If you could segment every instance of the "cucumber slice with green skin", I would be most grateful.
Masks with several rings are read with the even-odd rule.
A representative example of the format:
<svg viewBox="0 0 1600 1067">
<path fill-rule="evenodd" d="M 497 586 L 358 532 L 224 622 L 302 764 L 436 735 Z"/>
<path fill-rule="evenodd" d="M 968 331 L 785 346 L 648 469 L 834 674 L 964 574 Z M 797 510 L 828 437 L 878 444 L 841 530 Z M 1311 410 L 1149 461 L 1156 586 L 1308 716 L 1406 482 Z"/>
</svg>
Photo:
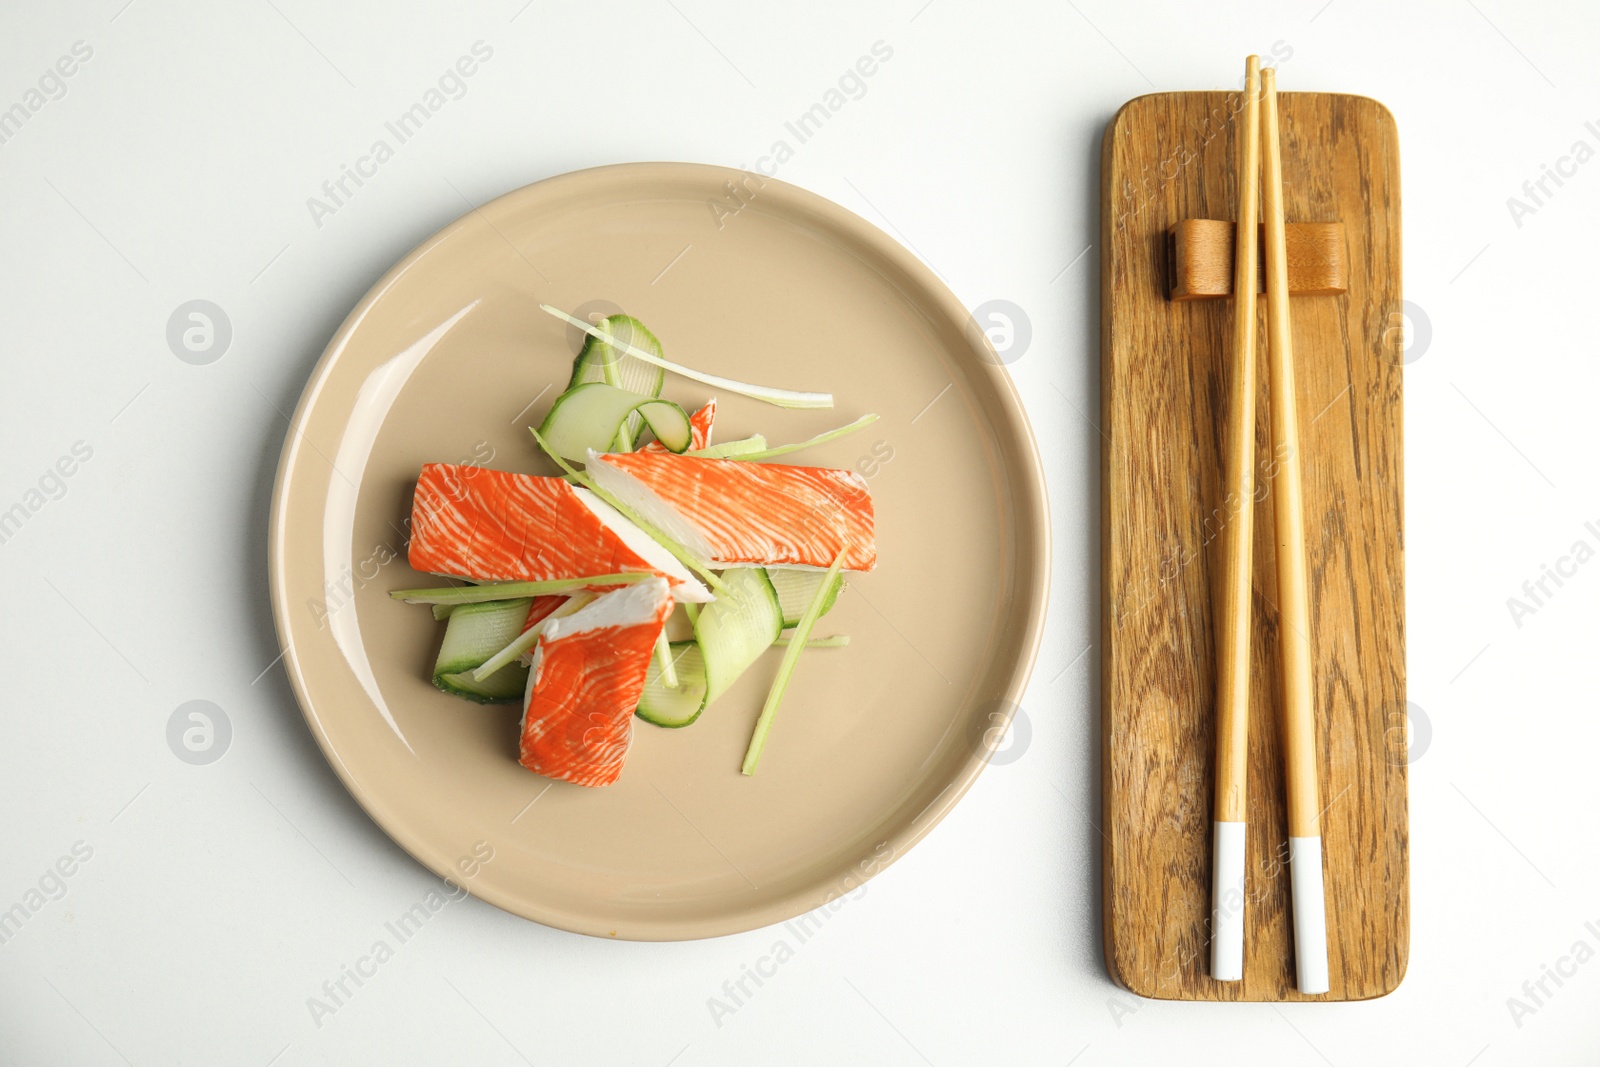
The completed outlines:
<svg viewBox="0 0 1600 1067">
<path fill-rule="evenodd" d="M 662 727 L 680 728 L 694 723 L 708 705 L 705 663 L 701 649 L 696 641 L 673 642 L 669 646 L 679 681 L 677 688 L 668 688 L 662 683 L 658 663 L 653 660 L 648 670 L 645 686 L 636 714 L 642 719 Z"/>
<path fill-rule="evenodd" d="M 530 651 L 539 639 L 547 623 L 556 618 L 566 617 L 585 607 L 595 599 L 595 594 L 579 591 L 543 619 L 514 637 L 510 643 L 482 662 L 471 674 L 475 682 L 482 683 L 509 664 Z"/>
<path fill-rule="evenodd" d="M 472 672 L 515 638 L 521 630 L 532 602 L 531 598 L 458 605 L 449 617 L 444 638 L 433 672 L 433 684 L 443 691 L 481 703 L 509 702 L 520 698 L 526 686 L 529 670 L 514 663 L 478 682 Z"/>
<path fill-rule="evenodd" d="M 768 568 L 768 576 L 777 594 L 785 628 L 795 627 L 820 588 L 826 571 L 800 569 Z M 823 601 L 820 614 L 825 614 L 833 607 L 844 584 L 844 574 L 837 574 L 833 585 Z"/>
<path fill-rule="evenodd" d="M 575 360 L 567 389 L 589 382 L 605 382 L 635 392 L 655 397 L 660 395 L 664 381 L 664 369 L 627 354 L 594 336 L 586 334 L 584 346 Z M 655 335 L 637 319 L 624 314 L 608 316 L 595 324 L 595 328 L 624 343 L 664 358 L 662 347 Z"/>
<path fill-rule="evenodd" d="M 663 387 L 665 370 L 661 367 L 641 360 L 592 335 L 586 335 L 585 344 L 575 360 L 568 390 L 589 382 L 600 382 L 650 397 L 659 397 Z M 660 358 L 664 355 L 660 342 L 642 322 L 626 314 L 616 314 L 600 320 L 595 327 L 627 346 L 634 347 Z M 619 451 L 631 451 L 642 421 L 640 414 L 631 412 L 626 418 L 626 438 L 618 437 Z"/>
<path fill-rule="evenodd" d="M 529 676 L 529 669 L 516 663 L 502 669 L 483 682 L 478 682 L 470 671 L 436 676 L 433 683 L 443 691 L 482 704 L 502 704 L 518 702 L 523 696 Z"/>
<path fill-rule="evenodd" d="M 590 382 L 572 387 L 556 400 L 537 431 L 551 450 L 568 460 L 585 461 L 589 452 L 625 451 L 631 449 L 632 436 L 627 424 L 632 414 L 640 415 L 662 445 L 672 452 L 683 453 L 692 442 L 693 428 L 687 413 L 676 403 L 633 392 L 604 383 Z M 619 435 L 630 434 L 624 442 Z"/>
<path fill-rule="evenodd" d="M 721 578 L 725 588 L 713 602 L 702 607 L 693 628 L 704 660 L 708 702 L 717 699 L 767 649 L 773 645 L 783 631 L 783 619 L 776 592 L 765 570 L 759 567 L 742 567 L 725 570 Z"/>
</svg>

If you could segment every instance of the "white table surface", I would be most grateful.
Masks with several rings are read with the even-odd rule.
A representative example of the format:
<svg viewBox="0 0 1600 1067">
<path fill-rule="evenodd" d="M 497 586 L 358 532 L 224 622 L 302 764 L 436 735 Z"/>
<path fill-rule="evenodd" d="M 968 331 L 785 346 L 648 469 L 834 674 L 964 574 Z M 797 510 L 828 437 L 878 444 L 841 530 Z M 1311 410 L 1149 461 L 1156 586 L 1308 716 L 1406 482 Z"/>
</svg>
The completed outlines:
<svg viewBox="0 0 1600 1067">
<path fill-rule="evenodd" d="M 1600 868 L 1594 823 L 1600 719 L 1595 713 L 1600 494 L 1596 492 L 1594 233 L 1600 221 L 1600 163 L 1586 159 L 1519 218 L 1506 202 L 1583 142 L 1600 149 L 1600 18 L 1592 5 L 1475 0 L 1410 6 L 1345 0 L 1247 4 L 975 3 L 752 5 L 723 0 L 319 4 L 304 0 L 100 0 L 7 6 L 0 16 L 0 109 L 23 104 L 27 120 L 0 145 L 1 508 L 28 512 L 0 547 L 5 588 L 0 907 L 29 913 L 0 948 L 0 1062 L 21 1064 L 584 1063 L 628 1064 L 1597 1063 L 1600 1052 Z M 972 306 L 999 297 L 1026 309 L 1034 340 L 1013 366 L 1047 459 L 1056 560 L 1046 646 L 1025 704 L 1032 737 L 1022 758 L 990 769 L 938 830 L 833 917 L 730 1015 L 711 1003 L 788 935 L 780 929 L 679 946 L 607 943 L 543 928 L 471 899 L 448 906 L 330 1015 L 307 1005 L 436 881 L 361 814 L 316 750 L 279 668 L 263 570 L 268 499 L 285 420 L 315 359 L 348 309 L 390 263 L 469 205 L 545 176 L 612 161 L 679 159 L 749 166 L 879 40 L 894 54 L 778 173 L 900 234 Z M 1282 86 L 1376 96 L 1398 116 L 1403 154 L 1406 294 L 1430 325 L 1406 372 L 1409 695 L 1428 720 L 1411 771 L 1412 934 L 1409 976 L 1395 994 L 1371 1004 L 1281 1007 L 1143 1002 L 1113 988 L 1100 961 L 1097 740 L 1098 435 L 1084 413 L 1097 407 L 1099 137 L 1117 105 L 1147 91 L 1232 87 L 1245 53 L 1278 50 Z M 493 55 L 374 178 L 318 225 L 306 202 L 480 40 Z M 230 347 L 206 366 L 174 357 L 166 322 L 190 299 L 214 301 L 232 324 Z M 176 758 L 166 731 L 176 708 L 211 701 L 232 727 L 223 759 L 197 766 Z M 1507 605 L 1583 541 L 1586 553 L 1528 614 Z M 58 83 L 49 73 L 78 41 L 89 55 Z"/>
</svg>

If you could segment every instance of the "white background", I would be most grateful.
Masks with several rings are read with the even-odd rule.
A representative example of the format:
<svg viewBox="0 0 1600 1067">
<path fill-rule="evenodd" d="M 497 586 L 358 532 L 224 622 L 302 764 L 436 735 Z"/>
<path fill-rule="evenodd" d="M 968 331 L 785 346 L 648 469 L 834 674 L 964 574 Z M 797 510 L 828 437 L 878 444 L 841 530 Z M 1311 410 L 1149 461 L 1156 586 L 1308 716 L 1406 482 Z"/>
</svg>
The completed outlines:
<svg viewBox="0 0 1600 1067">
<path fill-rule="evenodd" d="M 94 54 L 0 151 L 0 511 L 20 501 L 77 441 L 93 455 L 0 549 L 3 582 L 0 909 L 11 906 L 80 840 L 93 855 L 0 951 L 0 1062 L 30 1064 L 624 1063 L 628 1064 L 1593 1063 L 1600 1059 L 1600 961 L 1588 960 L 1534 1012 L 1515 1019 L 1506 1002 L 1582 940 L 1600 950 L 1600 864 L 1595 851 L 1597 563 L 1587 563 L 1519 626 L 1506 602 L 1581 539 L 1600 548 L 1595 452 L 1594 260 L 1600 162 L 1587 162 L 1518 226 L 1505 202 L 1582 139 L 1600 148 L 1600 18 L 1591 4 L 1468 3 L 1054 4 L 957 0 L 760 6 L 723 0 L 391 2 L 104 0 L 22 5 L 0 13 L 0 109 L 17 102 L 77 40 Z M 316 357 L 346 312 L 395 259 L 469 206 L 545 176 L 607 162 L 666 159 L 749 165 L 880 39 L 894 56 L 780 173 L 896 233 L 938 269 L 968 306 L 1003 297 L 1027 310 L 1034 340 L 1013 364 L 1047 461 L 1054 518 L 1055 570 L 1046 646 L 1026 703 L 1032 739 L 1020 759 L 991 769 L 937 831 L 841 911 L 733 1015 L 714 1022 L 707 1001 L 771 948 L 776 930 L 681 946 L 606 943 L 542 928 L 472 899 L 449 907 L 318 1028 L 305 1002 L 437 881 L 392 844 L 350 800 L 316 750 L 277 666 L 264 574 L 267 503 L 285 420 Z M 1430 324 L 1406 371 L 1409 692 L 1430 726 L 1411 771 L 1412 942 L 1405 984 L 1377 1003 L 1280 1007 L 1145 1003 L 1113 989 L 1100 963 L 1097 808 L 1098 592 L 1097 277 L 1097 242 L 1099 135 L 1119 103 L 1149 91 L 1233 87 L 1244 55 L 1280 43 L 1282 87 L 1370 94 L 1398 116 L 1403 155 L 1406 293 Z M 494 57 L 354 198 L 318 228 L 305 203 L 479 39 Z M 175 359 L 164 336 L 172 309 L 196 297 L 217 302 L 233 323 L 231 348 L 208 367 Z M 234 731 L 225 759 L 191 767 L 167 747 L 168 716 L 195 698 L 222 707 Z"/>
</svg>

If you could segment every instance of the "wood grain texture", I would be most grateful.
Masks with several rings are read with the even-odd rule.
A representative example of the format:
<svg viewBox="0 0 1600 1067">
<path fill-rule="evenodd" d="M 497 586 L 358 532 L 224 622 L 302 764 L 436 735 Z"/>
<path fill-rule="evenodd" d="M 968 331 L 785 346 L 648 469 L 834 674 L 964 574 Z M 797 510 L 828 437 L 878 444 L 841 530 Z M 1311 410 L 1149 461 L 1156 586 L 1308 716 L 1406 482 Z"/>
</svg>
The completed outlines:
<svg viewBox="0 0 1600 1067">
<path fill-rule="evenodd" d="M 1188 219 L 1179 222 L 1171 229 L 1171 296 L 1174 301 L 1228 297 L 1234 290 L 1234 271 L 1236 226 L 1232 221 L 1208 219 Z M 1289 288 L 1292 295 L 1321 295 L 1343 293 L 1348 287 L 1342 223 L 1296 223 L 1286 226 L 1286 256 L 1289 273 Z M 1265 226 L 1258 226 L 1256 292 L 1265 293 L 1262 246 Z"/>
<path fill-rule="evenodd" d="M 1181 219 L 1227 218 L 1233 213 L 1236 93 L 1161 93 L 1129 102 L 1107 128 L 1102 161 L 1102 627 L 1105 952 L 1110 975 L 1135 993 L 1167 1000 L 1356 1000 L 1390 993 L 1404 977 L 1409 941 L 1409 879 L 1404 728 L 1405 692 L 1401 376 L 1394 326 L 1401 303 L 1398 143 L 1392 116 L 1371 99 L 1331 94 L 1281 94 L 1286 210 L 1291 222 L 1342 222 L 1349 265 L 1347 293 L 1292 298 L 1310 584 L 1310 620 L 1328 911 L 1330 992 L 1307 998 L 1295 991 L 1289 906 L 1271 489 L 1276 467 L 1267 436 L 1266 374 L 1258 372 L 1254 584 L 1245 975 L 1240 983 L 1218 983 L 1207 975 L 1216 650 L 1212 607 L 1222 584 L 1222 531 L 1237 510 L 1221 493 L 1222 433 L 1231 304 L 1221 301 L 1170 302 L 1169 230 Z"/>
</svg>

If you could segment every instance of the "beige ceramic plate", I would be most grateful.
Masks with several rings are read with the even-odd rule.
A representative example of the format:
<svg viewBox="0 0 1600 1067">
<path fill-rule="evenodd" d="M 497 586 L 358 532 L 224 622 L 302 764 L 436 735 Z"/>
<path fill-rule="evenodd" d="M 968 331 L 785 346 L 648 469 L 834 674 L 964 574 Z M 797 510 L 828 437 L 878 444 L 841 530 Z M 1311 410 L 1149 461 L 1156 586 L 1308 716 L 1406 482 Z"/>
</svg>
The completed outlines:
<svg viewBox="0 0 1600 1067">
<path fill-rule="evenodd" d="M 737 214 L 725 183 L 747 181 L 737 172 L 699 165 L 641 164 L 582 171 L 516 190 L 445 228 L 392 269 L 351 314 L 311 375 L 283 452 L 273 506 L 269 565 L 275 616 L 291 679 L 311 729 L 346 786 L 379 824 L 420 862 L 502 908 L 556 927 L 601 936 L 654 940 L 699 938 L 757 928 L 812 909 L 877 872 L 926 834 L 976 778 L 1004 713 L 1019 700 L 1042 630 L 1048 579 L 1049 524 L 1039 460 L 1016 392 L 957 300 L 923 264 L 878 230 L 833 203 L 778 181 L 747 185 Z M 621 305 L 654 328 L 671 359 L 743 381 L 835 393 L 834 411 L 790 412 L 728 394 L 719 395 L 718 441 L 762 431 L 773 443 L 800 439 L 873 411 L 883 418 L 868 430 L 796 458 L 807 463 L 855 467 L 867 477 L 877 506 L 879 568 L 853 581 L 818 633 L 849 633 L 851 646 L 804 655 L 755 777 L 741 777 L 739 763 L 780 654 L 770 653 L 690 728 L 670 731 L 639 722 L 622 780 L 598 791 L 538 778 L 516 763 L 517 708 L 481 708 L 435 691 L 427 678 L 442 630 L 425 608 L 392 602 L 389 590 L 441 583 L 408 568 L 404 540 L 412 482 L 424 462 L 447 461 L 550 474 L 527 433 L 567 381 L 576 338 L 537 303 L 573 309 L 597 300 Z M 665 394 L 691 408 L 711 395 L 699 384 L 669 374 Z"/>
</svg>

